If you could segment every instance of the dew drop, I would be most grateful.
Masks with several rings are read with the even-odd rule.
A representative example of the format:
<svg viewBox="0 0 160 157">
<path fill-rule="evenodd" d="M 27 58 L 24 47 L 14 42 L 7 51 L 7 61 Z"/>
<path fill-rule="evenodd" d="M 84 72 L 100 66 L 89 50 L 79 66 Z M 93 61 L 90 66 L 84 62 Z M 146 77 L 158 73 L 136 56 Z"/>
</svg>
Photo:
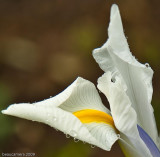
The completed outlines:
<svg viewBox="0 0 160 157">
<path fill-rule="evenodd" d="M 10 108 L 12 109 L 15 109 L 15 106 L 13 105 L 12 104 Z"/>
<path fill-rule="evenodd" d="M 77 135 L 77 133 L 73 130 L 71 130 L 70 134 L 74 137 L 78 136 Z"/>
<path fill-rule="evenodd" d="M 120 138 L 120 134 L 117 134 L 117 137 Z"/>
<path fill-rule="evenodd" d="M 91 145 L 91 148 L 95 148 L 95 145 Z"/>
<path fill-rule="evenodd" d="M 74 142 L 78 142 L 79 140 L 75 138 L 74 137 Z"/>
<path fill-rule="evenodd" d="M 105 143 L 108 143 L 108 140 L 106 138 Z"/>
<path fill-rule="evenodd" d="M 149 86 L 150 86 L 150 83 L 149 82 L 145 82 L 146 85 Z"/>
<path fill-rule="evenodd" d="M 50 115 L 51 114 L 47 113 L 47 118 L 46 122 L 49 122 Z"/>
<path fill-rule="evenodd" d="M 111 78 L 111 82 L 115 83 L 116 79 L 115 78 Z"/>
<path fill-rule="evenodd" d="M 54 123 L 57 119 L 56 117 L 53 117 L 53 118 Z"/>
<path fill-rule="evenodd" d="M 145 63 L 145 65 L 147 68 L 150 67 L 149 63 Z"/>
<path fill-rule="evenodd" d="M 70 138 L 70 135 L 68 134 L 66 134 L 66 138 Z"/>
</svg>

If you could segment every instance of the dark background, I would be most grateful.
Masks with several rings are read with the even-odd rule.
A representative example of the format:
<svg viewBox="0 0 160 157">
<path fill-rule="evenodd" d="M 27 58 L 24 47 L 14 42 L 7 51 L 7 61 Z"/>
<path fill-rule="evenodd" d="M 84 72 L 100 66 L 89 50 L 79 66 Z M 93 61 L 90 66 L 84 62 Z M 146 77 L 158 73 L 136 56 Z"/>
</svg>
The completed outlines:
<svg viewBox="0 0 160 157">
<path fill-rule="evenodd" d="M 103 72 L 93 58 L 91 54 L 93 49 L 101 46 L 107 40 L 107 30 L 109 22 L 110 10 L 111 4 L 117 3 L 120 9 L 126 34 L 131 50 L 138 60 L 143 63 L 148 62 L 154 71 L 153 85 L 154 89 L 154 94 L 152 102 L 158 127 L 160 131 L 160 91 L 159 93 L 160 85 L 159 81 L 160 79 L 160 42 L 159 38 L 160 32 L 160 1 L 152 0 L 123 0 L 119 1 L 107 0 L 51 0 L 0 0 L 0 110 L 4 109 L 12 103 L 29 102 L 33 102 L 42 100 L 48 98 L 57 94 L 63 90 L 69 85 L 79 76 L 89 80 L 96 84 L 97 78 L 103 74 Z M 103 151 L 99 148 L 93 148 L 89 145 L 81 142 L 75 143 L 72 138 L 67 140 L 63 133 L 57 131 L 46 125 L 0 114 L 0 152 L 16 152 L 20 153 L 25 152 L 34 152 L 39 157 L 103 157 L 107 156 L 124 157 L 117 143 L 115 144 L 110 152 Z"/>
</svg>

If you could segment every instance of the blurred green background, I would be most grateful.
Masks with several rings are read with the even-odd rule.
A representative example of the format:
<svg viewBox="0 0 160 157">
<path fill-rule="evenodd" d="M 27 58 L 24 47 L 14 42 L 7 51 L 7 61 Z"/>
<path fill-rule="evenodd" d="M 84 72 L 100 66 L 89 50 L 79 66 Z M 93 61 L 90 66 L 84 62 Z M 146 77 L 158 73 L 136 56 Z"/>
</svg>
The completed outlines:
<svg viewBox="0 0 160 157">
<path fill-rule="evenodd" d="M 160 41 L 159 37 L 160 33 L 160 1 L 156 0 L 125 0 L 121 1 L 105 0 L 87 0 L 83 1 L 79 0 L 44 0 L 13 0 L 0 0 L 0 111 L 13 103 L 28 102 L 33 102 L 42 100 L 58 94 L 60 92 L 75 80 L 78 75 L 89 80 L 96 84 L 97 78 L 103 74 L 103 72 L 93 58 L 91 54 L 93 49 L 101 46 L 107 40 L 107 29 L 109 21 L 110 10 L 111 4 L 116 3 L 119 5 L 125 30 L 131 50 L 138 60 L 143 63 L 148 62 L 155 71 L 153 81 L 154 93 L 152 102 L 159 131 L 160 129 L 160 82 L 159 84 L 160 76 Z M 0 114 L 0 154 L 3 152 L 33 152 L 39 157 L 103 157 L 107 156 L 124 157 L 117 143 L 114 145 L 111 152 L 107 152 L 97 148 L 91 148 L 91 146 L 82 142 L 75 143 L 72 138 L 67 139 L 64 134 L 53 129 L 46 125 Z"/>
</svg>

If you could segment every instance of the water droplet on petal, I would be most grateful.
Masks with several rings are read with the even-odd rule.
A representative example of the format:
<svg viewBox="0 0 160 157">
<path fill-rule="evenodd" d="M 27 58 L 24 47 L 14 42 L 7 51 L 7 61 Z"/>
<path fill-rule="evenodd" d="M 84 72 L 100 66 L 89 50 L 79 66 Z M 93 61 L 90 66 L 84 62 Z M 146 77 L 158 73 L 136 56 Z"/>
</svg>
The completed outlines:
<svg viewBox="0 0 160 157">
<path fill-rule="evenodd" d="M 70 135 L 68 134 L 66 134 L 66 138 L 70 138 Z"/>
<path fill-rule="evenodd" d="M 116 81 L 116 79 L 115 78 L 111 78 L 111 82 L 115 83 Z"/>
<path fill-rule="evenodd" d="M 146 85 L 149 86 L 152 84 L 150 82 L 146 82 Z"/>
<path fill-rule="evenodd" d="M 105 143 L 108 143 L 108 140 L 106 138 Z"/>
<path fill-rule="evenodd" d="M 10 108 L 14 110 L 15 108 L 15 106 L 13 104 Z"/>
<path fill-rule="evenodd" d="M 149 63 L 145 63 L 145 65 L 147 68 L 150 67 Z"/>
<path fill-rule="evenodd" d="M 74 137 L 74 142 L 78 142 L 80 140 L 75 138 Z"/>
<path fill-rule="evenodd" d="M 77 137 L 77 133 L 73 130 L 72 129 L 70 133 L 73 137 Z"/>
<path fill-rule="evenodd" d="M 117 134 L 117 137 L 120 138 L 120 134 Z"/>
<path fill-rule="evenodd" d="M 91 145 L 91 148 L 95 148 L 95 145 Z"/>
<path fill-rule="evenodd" d="M 53 118 L 54 123 L 57 119 L 56 117 L 53 117 Z"/>
</svg>

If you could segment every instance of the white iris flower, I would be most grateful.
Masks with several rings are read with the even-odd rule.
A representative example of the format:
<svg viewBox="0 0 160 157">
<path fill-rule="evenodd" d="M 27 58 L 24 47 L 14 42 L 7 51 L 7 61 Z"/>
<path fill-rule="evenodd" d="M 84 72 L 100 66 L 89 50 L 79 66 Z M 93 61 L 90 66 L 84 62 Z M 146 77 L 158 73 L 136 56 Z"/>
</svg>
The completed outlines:
<svg viewBox="0 0 160 157">
<path fill-rule="evenodd" d="M 105 44 L 100 48 L 94 50 L 93 55 L 98 64 L 105 72 L 103 76 L 98 79 L 98 89 L 103 93 L 104 93 L 108 100 L 110 105 L 111 111 L 110 111 L 104 106 L 94 85 L 89 81 L 79 77 L 66 89 L 61 93 L 53 97 L 43 101 L 31 104 L 27 103 L 15 104 L 11 105 L 7 109 L 2 111 L 2 113 L 44 123 L 49 125 L 75 138 L 99 147 L 105 150 L 110 150 L 113 144 L 118 140 L 125 155 L 131 157 L 158 157 L 160 154 L 158 149 L 159 145 L 156 125 L 153 112 L 153 109 L 151 105 L 152 91 L 152 80 L 153 70 L 147 65 L 149 64 L 144 65 L 138 62 L 132 55 L 129 49 L 123 30 L 121 19 L 117 5 L 113 5 L 111 9 L 111 14 L 109 28 L 108 30 L 109 38 Z"/>
</svg>

